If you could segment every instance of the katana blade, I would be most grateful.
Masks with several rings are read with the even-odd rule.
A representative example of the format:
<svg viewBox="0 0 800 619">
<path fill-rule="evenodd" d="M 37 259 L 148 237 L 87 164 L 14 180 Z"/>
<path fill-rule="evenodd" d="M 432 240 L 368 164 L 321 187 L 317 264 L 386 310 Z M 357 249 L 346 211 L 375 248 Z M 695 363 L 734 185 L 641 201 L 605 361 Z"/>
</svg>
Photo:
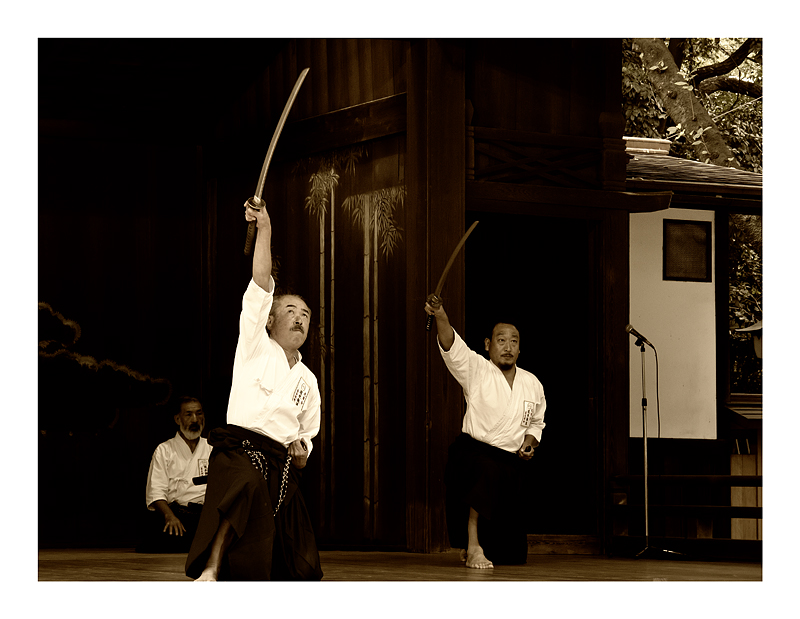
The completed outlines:
<svg viewBox="0 0 800 619">
<path fill-rule="evenodd" d="M 258 210 L 263 206 L 263 202 L 261 198 L 268 169 L 279 138 L 293 103 L 306 76 L 309 71 L 309 67 L 302 71 L 295 84 L 279 120 L 270 143 L 261 171 L 254 196 L 247 200 L 245 205 Z M 250 255 L 255 234 L 256 225 L 254 221 L 250 221 L 248 226 L 247 237 L 244 251 L 245 255 Z"/>
<path fill-rule="evenodd" d="M 448 273 L 465 242 L 479 222 L 475 221 L 462 237 L 452 253 L 443 271 L 435 290 L 433 294 L 429 295 L 427 300 L 430 305 L 435 306 L 441 305 L 441 300 L 439 297 Z M 433 316 L 429 315 L 427 321 L 426 330 L 430 330 L 432 324 Z"/>
<path fill-rule="evenodd" d="M 475 221 L 462 237 L 452 253 L 444 269 L 434 292 L 434 296 L 439 296 L 443 287 L 446 277 L 456 258 L 467 239 L 479 222 Z"/>
</svg>

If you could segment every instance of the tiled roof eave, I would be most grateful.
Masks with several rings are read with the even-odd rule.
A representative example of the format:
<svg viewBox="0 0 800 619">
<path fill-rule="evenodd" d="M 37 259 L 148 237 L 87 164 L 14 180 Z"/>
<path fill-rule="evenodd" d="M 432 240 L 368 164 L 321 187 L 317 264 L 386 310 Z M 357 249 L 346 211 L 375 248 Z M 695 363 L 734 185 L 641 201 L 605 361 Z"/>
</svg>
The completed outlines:
<svg viewBox="0 0 800 619">
<path fill-rule="evenodd" d="M 701 182 L 647 178 L 640 176 L 626 178 L 626 189 L 649 189 L 661 191 L 671 190 L 676 191 L 685 191 L 691 193 L 761 197 L 763 192 L 761 185 L 747 185 L 723 183 Z"/>
</svg>

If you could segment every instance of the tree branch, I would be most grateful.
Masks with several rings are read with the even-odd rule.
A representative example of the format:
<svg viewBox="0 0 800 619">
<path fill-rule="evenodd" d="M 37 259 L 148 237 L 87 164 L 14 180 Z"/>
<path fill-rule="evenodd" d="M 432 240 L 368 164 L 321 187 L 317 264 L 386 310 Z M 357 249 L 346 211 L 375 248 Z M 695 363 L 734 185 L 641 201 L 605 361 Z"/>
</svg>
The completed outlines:
<svg viewBox="0 0 800 619">
<path fill-rule="evenodd" d="M 634 51 L 641 52 L 648 79 L 670 117 L 675 121 L 692 141 L 692 147 L 699 160 L 717 165 L 740 168 L 724 138 L 701 102 L 694 94 L 676 65 L 663 39 L 643 38 L 632 39 Z"/>
<path fill-rule="evenodd" d="M 703 81 L 710 78 L 727 74 L 743 63 L 751 51 L 758 40 L 753 38 L 749 38 L 725 60 L 719 63 L 698 68 L 694 73 L 693 80 L 695 87 Z"/>
<path fill-rule="evenodd" d="M 717 91 L 723 91 L 738 94 L 743 94 L 753 98 L 757 98 L 762 96 L 762 86 L 754 83 L 730 77 L 713 77 L 703 81 L 698 88 L 699 92 L 707 95 Z"/>
</svg>

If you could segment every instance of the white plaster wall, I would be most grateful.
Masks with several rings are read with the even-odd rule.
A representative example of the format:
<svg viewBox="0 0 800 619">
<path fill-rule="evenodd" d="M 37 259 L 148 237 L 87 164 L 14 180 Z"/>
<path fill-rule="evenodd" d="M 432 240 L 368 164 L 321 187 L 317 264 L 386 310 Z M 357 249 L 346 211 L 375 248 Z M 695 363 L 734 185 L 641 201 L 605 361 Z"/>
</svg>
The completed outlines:
<svg viewBox="0 0 800 619">
<path fill-rule="evenodd" d="M 714 283 L 663 281 L 663 219 L 712 221 L 712 242 L 714 212 L 677 209 L 669 209 L 663 212 L 630 214 L 630 324 L 653 344 L 658 352 L 661 438 L 685 438 L 716 439 L 716 372 Z M 642 403 L 642 365 L 640 348 L 635 345 L 636 338 L 630 335 L 630 436 L 641 437 L 643 424 Z M 658 437 L 658 404 L 656 386 L 656 365 L 654 350 L 646 345 L 645 354 L 648 437 Z M 712 274 L 714 266 L 714 252 L 712 248 Z"/>
</svg>

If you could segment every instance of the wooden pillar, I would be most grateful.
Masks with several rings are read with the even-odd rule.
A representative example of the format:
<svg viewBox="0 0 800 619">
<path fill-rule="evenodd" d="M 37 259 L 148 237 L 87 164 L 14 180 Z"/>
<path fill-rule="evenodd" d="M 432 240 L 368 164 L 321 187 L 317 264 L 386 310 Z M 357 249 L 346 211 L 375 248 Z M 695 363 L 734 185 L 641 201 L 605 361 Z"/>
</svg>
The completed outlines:
<svg viewBox="0 0 800 619">
<path fill-rule="evenodd" d="M 602 39 L 599 44 L 604 61 L 602 65 L 605 72 L 604 83 L 604 95 L 602 109 L 599 119 L 600 134 L 603 139 L 603 149 L 599 173 L 602 189 L 612 191 L 624 191 L 626 187 L 626 166 L 630 157 L 626 152 L 626 144 L 623 138 L 625 123 L 622 108 L 621 70 L 622 60 L 622 43 L 620 39 Z"/>
<path fill-rule="evenodd" d="M 609 210 L 604 214 L 602 223 L 600 259 L 602 270 L 598 277 L 602 283 L 601 305 L 602 319 L 599 342 L 601 377 L 600 413 L 603 432 L 603 503 L 605 509 L 600 521 L 604 551 L 609 552 L 614 533 L 627 532 L 628 523 L 624 519 L 614 522 L 613 505 L 629 498 L 616 490 L 610 481 L 614 476 L 627 474 L 630 426 L 629 390 L 630 336 L 624 331 L 629 319 L 630 295 L 629 232 L 630 214 L 623 210 Z M 598 126 L 603 145 L 599 174 L 602 189 L 609 191 L 624 191 L 628 156 L 623 138 L 624 120 L 622 111 L 621 72 L 622 45 L 620 39 L 603 39 L 595 42 L 603 60 L 600 64 L 604 73 Z"/>
<path fill-rule="evenodd" d="M 462 411 L 460 390 L 445 368 L 437 349 L 435 325 L 430 333 L 425 330 L 424 300 L 435 286 L 449 256 L 465 229 L 465 111 L 464 46 L 456 41 L 419 40 L 410 45 L 408 56 L 406 187 L 407 191 L 407 325 L 406 522 L 406 543 L 408 550 L 418 552 L 442 551 L 448 548 L 445 520 L 443 474 L 448 445 L 459 432 Z M 444 293 L 446 311 L 455 325 L 464 325 L 463 255 L 449 275 Z"/>
<path fill-rule="evenodd" d="M 611 479 L 615 476 L 628 474 L 628 449 L 630 429 L 629 382 L 630 337 L 625 330 L 629 317 L 629 212 L 622 210 L 608 210 L 604 215 L 601 231 L 602 299 L 601 303 L 602 321 L 600 336 L 601 386 L 601 413 L 604 441 L 604 487 L 603 500 L 606 508 L 602 531 L 605 553 L 611 548 L 611 541 L 614 531 L 613 503 L 620 498 L 611 486 Z M 617 529 L 625 529 L 625 523 L 617 522 Z"/>
</svg>

